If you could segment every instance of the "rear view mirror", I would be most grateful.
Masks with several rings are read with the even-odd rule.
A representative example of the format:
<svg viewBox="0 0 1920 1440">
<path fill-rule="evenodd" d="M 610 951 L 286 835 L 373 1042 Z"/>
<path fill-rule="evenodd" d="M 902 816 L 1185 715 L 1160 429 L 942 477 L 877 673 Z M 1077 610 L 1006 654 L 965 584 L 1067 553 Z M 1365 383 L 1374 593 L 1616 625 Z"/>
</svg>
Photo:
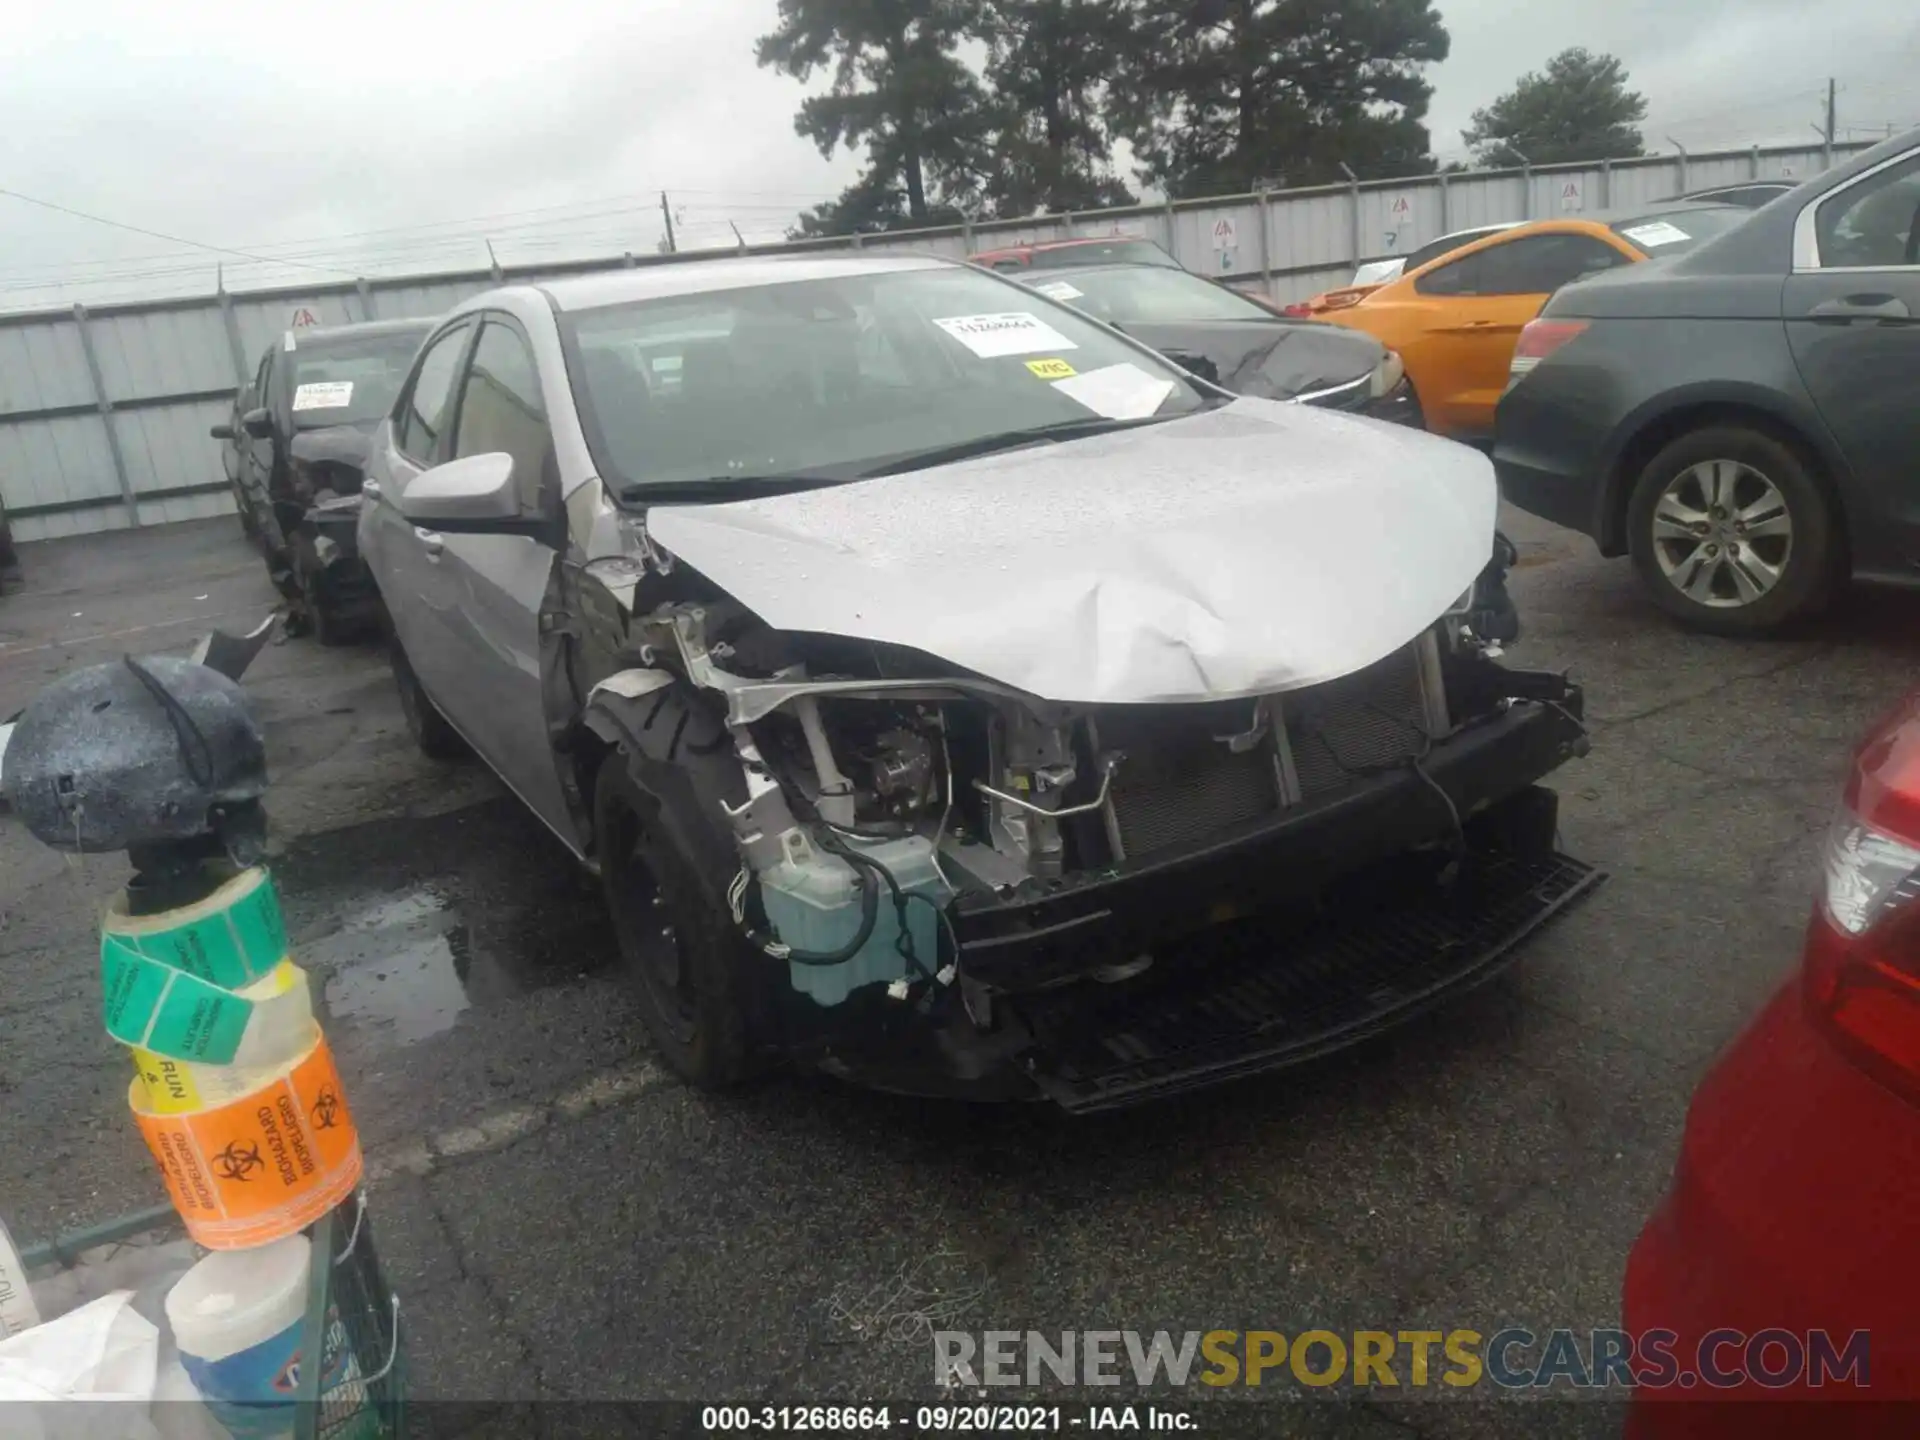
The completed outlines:
<svg viewBox="0 0 1920 1440">
<path fill-rule="evenodd" d="M 455 524 L 480 525 L 517 520 L 519 515 L 518 496 L 514 484 L 514 461 L 508 453 L 498 452 L 460 458 L 419 474 L 406 484 L 399 506 L 406 520 L 427 528 L 446 528 Z"/>
<path fill-rule="evenodd" d="M 235 438 L 234 428 L 230 423 L 222 422 L 209 427 L 211 437 L 220 440 L 231 440 Z"/>
<path fill-rule="evenodd" d="M 272 420 L 269 411 L 263 407 L 248 411 L 242 418 L 242 427 L 248 435 L 257 438 L 269 438 L 272 433 Z"/>
</svg>

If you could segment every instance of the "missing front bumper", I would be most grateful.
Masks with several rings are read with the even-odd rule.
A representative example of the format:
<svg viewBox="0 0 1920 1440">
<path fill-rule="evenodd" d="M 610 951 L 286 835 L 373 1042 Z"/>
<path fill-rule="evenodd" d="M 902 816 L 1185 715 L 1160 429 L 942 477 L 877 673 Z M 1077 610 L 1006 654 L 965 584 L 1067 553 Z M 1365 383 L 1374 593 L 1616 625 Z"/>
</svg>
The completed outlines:
<svg viewBox="0 0 1920 1440">
<path fill-rule="evenodd" d="M 1020 1001 L 1013 1008 L 1034 1039 L 1025 1068 L 1042 1093 L 1069 1111 L 1085 1112 L 1117 1107 L 1310 1060 L 1384 1031 L 1491 978 L 1517 959 L 1520 946 L 1534 931 L 1590 894 L 1604 878 L 1600 872 L 1561 853 L 1481 853 L 1470 858 L 1451 885 L 1414 885 L 1388 892 L 1370 885 L 1365 894 L 1335 892 L 1315 914 L 1261 916 L 1227 926 L 1172 953 L 1156 955 L 1154 968 L 1137 980 L 1110 987 L 1081 985 Z"/>
</svg>

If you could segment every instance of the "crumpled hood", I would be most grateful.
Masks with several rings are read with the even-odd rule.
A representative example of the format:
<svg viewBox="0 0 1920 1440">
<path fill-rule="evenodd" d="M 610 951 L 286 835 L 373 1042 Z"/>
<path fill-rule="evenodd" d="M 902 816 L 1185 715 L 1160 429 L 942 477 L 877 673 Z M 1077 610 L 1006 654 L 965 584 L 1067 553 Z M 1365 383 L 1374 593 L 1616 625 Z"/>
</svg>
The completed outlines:
<svg viewBox="0 0 1920 1440">
<path fill-rule="evenodd" d="M 649 535 L 780 629 L 822 632 L 909 646 L 1045 699 L 1076 704 L 1195 701 L 1282 692 L 1358 670 L 1408 642 L 1464 594 L 1492 555 L 1497 495 L 1491 464 L 1477 452 L 1419 431 L 1281 403 L 1244 398 L 1217 410 L 1149 427 L 798 494 L 721 505 L 656 507 L 648 512 Z"/>
<path fill-rule="evenodd" d="M 1213 366 L 1216 382 L 1239 394 L 1277 400 L 1348 384 L 1371 374 L 1385 355 L 1385 348 L 1372 336 L 1315 322 L 1271 320 L 1170 323 L 1129 322 L 1119 328 L 1162 353 L 1203 358 Z"/>
<path fill-rule="evenodd" d="M 289 443 L 289 453 L 293 458 L 310 463 L 342 463 L 363 470 L 370 452 L 372 433 L 378 422 L 370 422 L 364 425 L 341 425 L 295 431 Z"/>
</svg>

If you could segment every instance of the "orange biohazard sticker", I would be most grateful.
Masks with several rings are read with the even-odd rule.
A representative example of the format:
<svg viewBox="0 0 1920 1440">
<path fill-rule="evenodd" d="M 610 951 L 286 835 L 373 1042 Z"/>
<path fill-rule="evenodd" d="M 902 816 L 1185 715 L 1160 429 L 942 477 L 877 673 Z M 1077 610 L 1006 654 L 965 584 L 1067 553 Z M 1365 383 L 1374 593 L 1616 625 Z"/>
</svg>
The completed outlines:
<svg viewBox="0 0 1920 1440">
<path fill-rule="evenodd" d="M 129 1098 L 140 1130 L 161 1170 L 172 1201 L 193 1240 L 214 1250 L 250 1248 L 284 1237 L 312 1223 L 351 1194 L 361 1177 L 362 1159 L 358 1138 L 328 1045 L 323 1036 L 291 1069 L 266 1077 L 258 1087 L 226 1103 L 182 1113 L 160 1113 L 150 1104 L 145 1079 L 135 1079 Z"/>
</svg>

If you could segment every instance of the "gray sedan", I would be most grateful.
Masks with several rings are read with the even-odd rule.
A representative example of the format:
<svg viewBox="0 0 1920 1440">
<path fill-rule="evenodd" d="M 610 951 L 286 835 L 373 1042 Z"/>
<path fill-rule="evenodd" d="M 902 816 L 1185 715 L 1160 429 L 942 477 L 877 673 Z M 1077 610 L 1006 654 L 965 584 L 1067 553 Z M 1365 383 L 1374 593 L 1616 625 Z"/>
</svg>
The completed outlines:
<svg viewBox="0 0 1920 1440">
<path fill-rule="evenodd" d="M 1698 628 L 1736 634 L 1770 630 L 1816 607 L 1846 577 L 1910 586 L 1920 572 L 1920 136 L 1918 130 L 1882 144 L 1767 205 L 1738 227 L 1669 262 L 1630 267 L 1562 289 L 1519 337 L 1509 389 L 1498 407 L 1495 457 L 1505 495 L 1520 507 L 1592 536 L 1603 556 L 1630 555 L 1656 603 Z"/>
<path fill-rule="evenodd" d="M 1554 797 L 1535 783 L 1581 748 L 1580 693 L 1564 676 L 1507 671 L 1495 657 L 1512 628 L 1490 466 L 1478 453 L 1403 427 L 1224 392 L 1066 306 L 981 269 L 928 258 L 822 258 L 662 265 L 488 293 L 465 303 L 431 333 L 371 446 L 359 542 L 392 622 L 394 670 L 410 727 L 429 756 L 477 752 L 571 851 L 598 870 L 645 1021 L 665 1062 L 699 1083 L 726 1084 L 776 1056 L 910 1090 L 1051 1099 L 1088 1110 L 1297 1061 L 1373 1032 L 1494 974 L 1540 922 L 1585 894 L 1595 877 L 1555 849 Z"/>
</svg>

